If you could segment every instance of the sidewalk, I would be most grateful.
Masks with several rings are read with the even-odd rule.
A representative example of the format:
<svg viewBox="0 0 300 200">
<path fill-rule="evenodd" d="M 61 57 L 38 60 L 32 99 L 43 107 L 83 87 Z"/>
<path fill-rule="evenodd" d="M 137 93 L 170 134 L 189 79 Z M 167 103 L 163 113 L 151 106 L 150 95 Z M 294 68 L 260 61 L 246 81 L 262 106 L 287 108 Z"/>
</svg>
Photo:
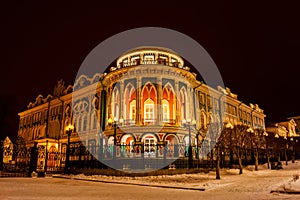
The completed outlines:
<svg viewBox="0 0 300 200">
<path fill-rule="evenodd" d="M 254 171 L 254 166 L 248 166 L 242 170 L 245 172 L 241 175 L 239 175 L 239 169 L 221 169 L 221 180 L 216 180 L 214 170 L 207 173 L 185 174 L 152 176 L 142 177 L 123 177 L 99 175 L 85 176 L 84 174 L 72 175 L 53 175 L 53 178 L 61 178 L 85 181 L 101 182 L 106 183 L 122 184 L 152 187 L 168 188 L 200 191 L 231 192 L 255 192 L 267 194 L 274 193 L 300 194 L 300 160 L 293 163 L 289 162 L 289 165 L 283 165 L 283 169 L 279 170 L 266 169 L 266 165 L 259 165 L 259 171 Z"/>
</svg>

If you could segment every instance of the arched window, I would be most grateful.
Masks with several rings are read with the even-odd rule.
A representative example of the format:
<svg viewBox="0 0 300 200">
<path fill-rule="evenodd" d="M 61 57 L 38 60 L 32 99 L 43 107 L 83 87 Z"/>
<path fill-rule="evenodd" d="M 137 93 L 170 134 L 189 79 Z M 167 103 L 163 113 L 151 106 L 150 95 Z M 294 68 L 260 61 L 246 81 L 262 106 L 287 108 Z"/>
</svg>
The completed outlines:
<svg viewBox="0 0 300 200">
<path fill-rule="evenodd" d="M 123 136 L 121 140 L 121 153 L 122 157 L 133 157 L 134 155 L 134 139 L 132 135 L 128 134 L 127 134 Z"/>
<path fill-rule="evenodd" d="M 157 101 L 157 93 L 155 88 L 153 84 L 152 83 L 148 83 L 143 87 L 142 94 L 142 108 L 144 120 L 144 123 L 148 124 L 151 123 L 155 122 L 155 115 L 156 113 L 155 108 L 156 110 L 155 105 Z"/>
<path fill-rule="evenodd" d="M 206 126 L 206 115 L 202 110 L 201 115 L 200 121 L 201 123 L 201 127 L 205 128 Z"/>
<path fill-rule="evenodd" d="M 173 135 L 168 135 L 165 139 L 165 140 L 167 144 L 166 148 L 167 152 L 167 157 L 178 157 L 179 155 L 178 142 L 177 138 Z"/>
<path fill-rule="evenodd" d="M 86 131 L 87 129 L 87 115 L 85 114 L 82 115 L 81 124 L 82 122 L 81 127 L 81 131 Z"/>
<path fill-rule="evenodd" d="M 136 119 L 136 100 L 132 100 L 130 103 L 130 110 L 129 115 L 130 123 L 134 123 Z"/>
<path fill-rule="evenodd" d="M 162 102 L 163 116 L 163 122 L 167 122 L 169 121 L 170 111 L 169 102 L 165 99 L 163 99 Z"/>
<path fill-rule="evenodd" d="M 181 114 L 181 120 L 186 119 L 187 119 L 186 110 L 187 102 L 186 91 L 184 87 L 183 86 L 180 90 L 179 98 L 180 102 Z"/>
<path fill-rule="evenodd" d="M 154 103 L 152 99 L 148 98 L 144 103 L 144 122 L 153 122 L 154 120 Z"/>
<path fill-rule="evenodd" d="M 116 86 L 113 91 L 111 104 L 112 114 L 114 119 L 115 117 L 119 119 L 119 107 L 120 103 L 119 92 L 117 88 Z"/>
<path fill-rule="evenodd" d="M 82 117 L 78 117 L 77 122 L 77 132 L 80 131 L 81 131 L 82 127 Z"/>
<path fill-rule="evenodd" d="M 125 123 L 128 124 L 134 124 L 136 119 L 136 91 L 132 84 L 130 83 L 126 85 L 124 95 L 124 105 L 123 107 L 124 111 L 123 116 L 125 119 Z"/>
<path fill-rule="evenodd" d="M 171 83 L 167 83 L 165 87 L 163 88 L 162 97 L 162 114 L 163 122 L 175 122 L 175 101 L 174 97 L 175 97 L 173 88 L 172 87 L 170 84 Z"/>
<path fill-rule="evenodd" d="M 95 112 L 92 112 L 91 117 L 91 127 L 92 129 L 96 129 L 97 127 L 97 118 Z"/>
</svg>

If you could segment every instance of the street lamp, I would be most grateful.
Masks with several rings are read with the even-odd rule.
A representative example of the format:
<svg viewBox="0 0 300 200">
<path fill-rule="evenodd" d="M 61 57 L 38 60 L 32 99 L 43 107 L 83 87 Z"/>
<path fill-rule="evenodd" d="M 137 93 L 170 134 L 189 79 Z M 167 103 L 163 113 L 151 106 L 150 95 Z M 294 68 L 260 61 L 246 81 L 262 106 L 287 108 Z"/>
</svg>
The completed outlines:
<svg viewBox="0 0 300 200">
<path fill-rule="evenodd" d="M 116 150 L 117 140 L 116 136 L 117 128 L 117 124 L 118 118 L 116 117 L 114 117 L 114 120 L 111 118 L 108 119 L 108 124 L 112 126 L 114 128 L 114 132 L 113 136 L 114 140 L 112 141 L 114 141 L 113 150 L 113 160 L 117 159 L 116 158 Z M 120 125 L 121 124 L 123 123 L 123 119 L 121 117 L 119 120 Z"/>
<path fill-rule="evenodd" d="M 266 150 L 267 162 L 267 167 L 269 170 L 270 166 L 270 162 L 269 153 L 268 143 L 267 136 L 268 138 L 268 134 L 264 129 L 263 137 L 264 135 L 264 142 L 266 146 Z"/>
<path fill-rule="evenodd" d="M 191 169 L 193 164 L 192 162 L 193 162 L 192 148 L 191 133 L 191 126 L 195 126 L 196 124 L 196 120 L 186 119 L 188 120 L 183 119 L 182 121 L 183 125 L 188 127 L 188 132 L 189 130 L 188 134 L 189 140 L 188 139 L 189 144 L 188 149 L 188 168 Z"/>
<path fill-rule="evenodd" d="M 287 138 L 288 140 L 287 136 L 284 136 L 284 139 L 285 143 L 284 141 L 285 145 L 284 153 L 286 165 L 288 165 L 288 159 L 287 154 L 288 146 L 288 142 Z"/>
<path fill-rule="evenodd" d="M 65 168 L 65 172 L 67 172 L 69 167 L 69 162 L 70 146 L 70 138 L 72 131 L 73 133 L 74 127 L 72 124 L 69 124 L 66 128 L 66 133 L 68 137 L 67 147 L 66 152 L 66 157 Z"/>
</svg>

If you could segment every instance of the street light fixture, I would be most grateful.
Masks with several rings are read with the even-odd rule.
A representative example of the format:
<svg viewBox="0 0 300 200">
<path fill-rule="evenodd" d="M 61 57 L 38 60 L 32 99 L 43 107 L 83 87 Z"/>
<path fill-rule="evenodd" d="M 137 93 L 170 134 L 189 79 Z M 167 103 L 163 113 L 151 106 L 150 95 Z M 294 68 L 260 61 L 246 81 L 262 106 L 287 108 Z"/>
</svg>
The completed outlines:
<svg viewBox="0 0 300 200">
<path fill-rule="evenodd" d="M 72 124 L 70 124 L 66 127 L 65 131 L 66 129 L 66 133 L 68 137 L 67 147 L 66 152 L 66 157 L 65 168 L 65 172 L 68 172 L 69 168 L 69 163 L 70 147 L 70 138 L 72 131 L 73 133 L 74 127 Z"/>
<path fill-rule="evenodd" d="M 268 138 L 268 134 L 264 129 L 263 137 L 264 135 L 264 142 L 266 146 L 266 150 L 267 162 L 267 167 L 269 170 L 270 166 L 270 162 L 269 153 L 268 143 L 267 136 Z"/>
<path fill-rule="evenodd" d="M 192 146 L 191 135 L 191 126 L 195 126 L 196 124 L 196 120 L 191 120 L 189 117 L 187 120 L 183 119 L 182 121 L 183 125 L 188 127 L 188 132 L 189 130 L 188 134 L 189 140 L 188 139 L 189 144 L 188 149 L 188 168 L 191 169 L 193 164 Z"/>
</svg>

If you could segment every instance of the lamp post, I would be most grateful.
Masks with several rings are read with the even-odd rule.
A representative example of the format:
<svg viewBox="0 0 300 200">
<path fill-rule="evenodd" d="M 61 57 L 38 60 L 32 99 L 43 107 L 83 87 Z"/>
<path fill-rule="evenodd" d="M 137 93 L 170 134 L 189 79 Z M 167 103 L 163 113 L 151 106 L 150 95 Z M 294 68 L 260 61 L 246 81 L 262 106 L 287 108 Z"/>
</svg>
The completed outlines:
<svg viewBox="0 0 300 200">
<path fill-rule="evenodd" d="M 116 117 L 115 116 L 113 121 L 112 118 L 109 118 L 108 120 L 108 124 L 112 126 L 114 130 L 113 139 L 114 137 L 113 154 L 113 160 L 116 160 L 116 153 L 117 137 L 116 139 L 117 131 L 117 124 L 118 118 Z M 121 117 L 119 120 L 120 125 L 121 124 L 123 123 L 123 119 Z"/>
<path fill-rule="evenodd" d="M 284 141 L 285 145 L 284 149 L 285 147 L 284 151 L 285 159 L 285 164 L 288 165 L 288 158 L 287 154 L 288 144 L 287 136 L 285 136 L 284 139 L 285 143 Z"/>
<path fill-rule="evenodd" d="M 73 133 L 74 127 L 72 124 L 69 124 L 66 128 L 66 133 L 68 137 L 67 147 L 66 152 L 66 157 L 65 170 L 64 168 L 65 172 L 68 172 L 69 171 L 68 167 L 69 169 L 69 162 L 70 146 L 70 138 L 72 131 Z"/>
<path fill-rule="evenodd" d="M 269 156 L 268 143 L 267 139 L 268 135 L 268 134 L 265 130 L 263 134 L 264 138 L 264 142 L 266 146 L 266 150 L 267 162 L 267 167 L 269 170 L 270 166 L 270 160 Z"/>
<path fill-rule="evenodd" d="M 188 139 L 189 144 L 188 149 L 188 167 L 189 169 L 193 168 L 193 159 L 192 150 L 191 131 L 191 126 L 195 126 L 196 122 L 196 120 L 186 119 L 188 120 L 183 119 L 182 121 L 183 125 L 188 127 L 188 135 L 189 141 Z"/>
<path fill-rule="evenodd" d="M 279 143 L 278 145 L 278 140 L 279 136 L 276 132 L 275 136 L 275 140 L 276 150 L 278 150 L 279 149 L 277 156 L 278 156 L 277 159 L 278 162 L 280 162 L 280 150 L 279 148 L 281 147 L 278 147 Z"/>
</svg>

